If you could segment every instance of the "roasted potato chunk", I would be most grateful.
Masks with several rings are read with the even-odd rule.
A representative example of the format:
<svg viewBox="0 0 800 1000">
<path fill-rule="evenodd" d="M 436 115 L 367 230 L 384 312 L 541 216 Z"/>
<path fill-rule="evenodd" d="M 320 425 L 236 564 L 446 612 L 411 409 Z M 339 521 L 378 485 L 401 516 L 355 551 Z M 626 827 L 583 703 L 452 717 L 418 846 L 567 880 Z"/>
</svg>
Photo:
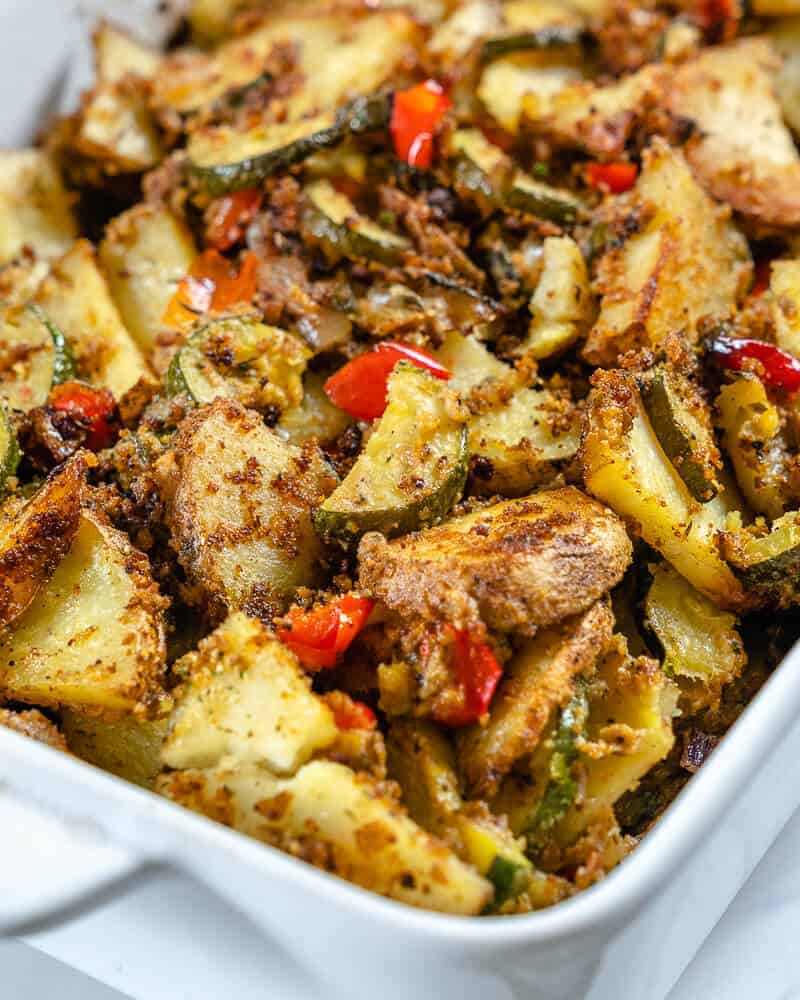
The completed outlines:
<svg viewBox="0 0 800 1000">
<path fill-rule="evenodd" d="M 108 525 L 99 515 L 83 510 L 70 548 L 47 583 L 40 589 L 38 598 L 0 637 L 0 687 L 8 699 L 37 704 L 93 707 L 117 712 L 135 710 L 143 715 L 156 715 L 164 694 L 161 682 L 165 667 L 164 602 L 152 578 L 147 558 L 131 546 L 126 536 Z"/>
<path fill-rule="evenodd" d="M 158 462 L 157 473 L 167 504 L 167 520 L 180 561 L 203 592 L 216 615 L 241 607 L 255 611 L 279 607 L 298 587 L 312 585 L 318 576 L 321 545 L 311 523 L 311 511 L 332 489 L 336 481 L 315 444 L 301 450 L 290 445 L 266 427 L 260 415 L 229 399 L 221 399 L 198 409 L 184 421 L 168 454 Z"/>
<path fill-rule="evenodd" d="M 451 913 L 478 914 L 492 897 L 492 887 L 475 869 L 461 861 L 445 844 L 428 834 L 407 816 L 402 806 L 369 777 L 357 774 L 341 764 L 314 760 L 300 769 L 294 777 L 280 779 L 255 763 L 235 768 L 176 772 L 159 780 L 158 790 L 169 798 L 257 838 L 312 862 L 323 864 L 327 870 L 371 890 L 414 905 Z"/>
<path fill-rule="evenodd" d="M 400 614 L 448 621 L 461 628 L 484 621 L 491 628 L 533 636 L 538 629 L 585 610 L 620 579 L 631 558 L 631 545 L 623 526 L 609 511 L 570 486 L 492 505 L 438 526 L 388 542 L 376 532 L 365 536 L 359 547 L 360 585 L 368 592 Z"/>
<path fill-rule="evenodd" d="M 59 731 L 58 727 L 39 711 L 34 709 L 19 711 L 13 711 L 0 707 L 0 725 L 13 730 L 55 749 L 68 752 L 68 747 L 64 735 Z"/>
<path fill-rule="evenodd" d="M 166 718 L 148 720 L 131 713 L 114 718 L 66 708 L 61 714 L 66 746 L 77 756 L 99 768 L 142 787 L 151 789 L 162 767 L 160 753 L 167 726 Z"/>
<path fill-rule="evenodd" d="M 25 248 L 31 249 L 39 256 L 45 258 L 57 257 L 67 250 L 77 235 L 77 229 L 71 206 L 71 200 L 64 188 L 55 164 L 49 155 L 41 151 L 32 150 L 0 151 L 0 264 L 6 264 Z"/>
<path fill-rule="evenodd" d="M 9 513 L 7 521 L 0 526 L 0 626 L 7 626 L 26 611 L 68 551 L 78 529 L 81 513 L 81 495 L 86 469 L 85 459 L 79 455 L 54 471 L 26 505 L 15 513 Z"/>
<path fill-rule="evenodd" d="M 488 798 L 496 793 L 500 782 L 518 759 L 533 752 L 542 736 L 553 711 L 570 700 L 576 675 L 589 673 L 597 657 L 610 642 L 614 620 L 608 604 L 597 603 L 581 615 L 544 630 L 525 643 L 508 665 L 504 678 L 494 697 L 487 725 L 474 725 L 461 734 L 458 742 L 459 761 L 473 797 Z"/>
<path fill-rule="evenodd" d="M 162 754 L 165 765 L 176 769 L 213 767 L 229 757 L 240 763 L 262 762 L 275 774 L 292 774 L 316 752 L 334 742 L 337 732 L 332 713 L 322 698 L 312 692 L 307 676 L 301 671 L 294 654 L 257 621 L 237 612 L 174 666 L 177 674 L 186 678 L 178 692 Z"/>
</svg>

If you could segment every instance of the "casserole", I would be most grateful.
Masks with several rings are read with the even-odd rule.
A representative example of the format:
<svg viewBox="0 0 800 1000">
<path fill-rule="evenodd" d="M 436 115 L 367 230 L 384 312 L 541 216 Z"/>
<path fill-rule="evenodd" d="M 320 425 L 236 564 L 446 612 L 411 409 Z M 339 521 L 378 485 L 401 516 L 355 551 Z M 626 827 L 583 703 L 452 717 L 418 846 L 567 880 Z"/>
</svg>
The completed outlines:
<svg viewBox="0 0 800 1000">
<path fill-rule="evenodd" d="M 167 864 L 186 869 L 231 899 L 308 968 L 311 976 L 336 983 L 347 996 L 379 990 L 386 996 L 426 995 L 432 981 L 438 993 L 562 996 L 661 996 L 779 829 L 797 799 L 784 780 L 799 737 L 789 726 L 796 713 L 791 696 L 793 667 L 790 656 L 738 724 L 732 734 L 635 855 L 602 884 L 552 911 L 500 924 L 497 920 L 479 923 L 416 913 L 365 895 L 166 804 L 1 731 L 6 820 L 7 856 L 18 858 L 12 883 L 4 887 L 4 928 L 9 934 L 88 905 L 114 886 L 121 890 L 141 873 Z M 41 840 L 30 837 L 37 824 L 37 806 L 66 820 L 57 833 L 41 816 L 49 848 L 59 846 L 53 866 L 46 865 Z M 670 956 L 665 968 L 635 961 L 641 954 Z M 704 840 L 702 831 L 712 829 L 729 808 L 726 825 Z M 662 943 L 666 925 L 677 938 L 673 951 Z M 758 831 L 748 829 L 744 816 L 763 819 Z M 690 853 L 691 860 L 667 888 L 667 881 Z M 21 861 L 31 854 L 31 866 L 26 870 Z M 758 772 L 758 786 L 747 785 Z"/>
</svg>

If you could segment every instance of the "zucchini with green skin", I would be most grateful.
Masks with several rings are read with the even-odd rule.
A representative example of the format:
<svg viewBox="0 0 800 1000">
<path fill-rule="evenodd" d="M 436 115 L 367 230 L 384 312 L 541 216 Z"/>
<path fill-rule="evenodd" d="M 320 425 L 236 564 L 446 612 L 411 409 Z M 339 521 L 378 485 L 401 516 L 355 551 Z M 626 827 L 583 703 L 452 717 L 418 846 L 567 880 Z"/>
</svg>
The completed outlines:
<svg viewBox="0 0 800 1000">
<path fill-rule="evenodd" d="M 236 397 L 244 406 L 264 412 L 283 411 L 300 404 L 303 395 L 302 375 L 309 352 L 297 338 L 284 330 L 261 323 L 259 317 L 242 315 L 218 318 L 203 326 L 193 334 L 174 356 L 166 377 L 166 391 L 171 397 L 184 392 L 197 404 L 208 403 L 219 397 Z"/>
<path fill-rule="evenodd" d="M 705 405 L 693 385 L 686 379 L 664 367 L 657 367 L 638 379 L 641 397 L 654 431 L 663 449 L 694 498 L 702 503 L 716 496 L 719 486 L 714 472 L 721 466 L 720 454 L 715 442 L 709 414 Z"/>
<path fill-rule="evenodd" d="M 729 562 L 747 590 L 761 599 L 785 608 L 800 602 L 800 521 L 799 512 L 790 512 L 775 521 L 769 533 L 760 537 L 741 534 L 726 538 L 727 557 Z"/>
<path fill-rule="evenodd" d="M 356 135 L 382 128 L 388 123 L 391 111 L 391 98 L 385 94 L 355 100 L 337 112 L 327 111 L 299 121 L 261 124 L 244 133 L 227 126 L 203 129 L 192 134 L 187 147 L 190 175 L 199 186 L 214 196 L 258 185 L 274 174 L 284 172 L 318 152 L 337 145 L 349 135 Z"/>
<path fill-rule="evenodd" d="M 521 171 L 516 171 L 507 188 L 504 201 L 509 208 L 563 225 L 573 225 L 581 212 L 582 202 L 569 191 L 551 186 L 533 178 Z"/>
<path fill-rule="evenodd" d="M 334 259 L 345 257 L 378 261 L 385 264 L 396 264 L 402 261 L 403 253 L 412 247 L 408 240 L 380 226 L 360 214 L 349 198 L 335 189 L 327 179 L 320 179 L 308 185 L 304 191 L 307 207 L 302 221 L 309 236 L 323 247 L 326 253 Z"/>
<path fill-rule="evenodd" d="M 663 669 L 670 675 L 698 683 L 715 694 L 741 672 L 747 660 L 741 637 L 736 629 L 737 619 L 734 614 L 722 610 L 693 587 L 665 562 L 655 569 L 645 605 L 647 623 L 656 636 L 664 651 Z"/>
<path fill-rule="evenodd" d="M 5 489 L 7 480 L 16 473 L 20 457 L 20 451 L 16 435 L 11 425 L 6 407 L 0 407 L 0 491 Z"/>
<path fill-rule="evenodd" d="M 38 306 L 29 306 L 22 309 L 12 308 L 4 310 L 0 320 L 0 395 L 10 408 L 25 411 L 45 403 L 53 386 L 75 377 L 75 365 L 72 353 L 61 331 Z"/>
<path fill-rule="evenodd" d="M 486 40 L 481 49 L 481 61 L 485 63 L 519 52 L 536 51 L 580 45 L 586 36 L 582 28 L 570 25 L 551 25 L 537 30 L 523 31 L 516 31 Z"/>
<path fill-rule="evenodd" d="M 462 414 L 452 393 L 441 381 L 416 367 L 401 362 L 389 379 L 387 407 L 369 441 L 346 478 L 316 511 L 314 522 L 318 533 L 325 537 L 353 540 L 368 531 L 378 531 L 387 536 L 407 533 L 442 520 L 461 495 L 467 474 L 467 452 L 466 413 Z"/>
</svg>

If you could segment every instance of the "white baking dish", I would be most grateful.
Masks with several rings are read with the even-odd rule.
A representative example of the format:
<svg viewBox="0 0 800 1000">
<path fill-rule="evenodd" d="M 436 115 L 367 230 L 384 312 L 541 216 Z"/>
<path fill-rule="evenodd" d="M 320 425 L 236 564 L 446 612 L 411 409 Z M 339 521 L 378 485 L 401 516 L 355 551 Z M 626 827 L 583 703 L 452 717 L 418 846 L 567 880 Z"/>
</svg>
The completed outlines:
<svg viewBox="0 0 800 1000">
<path fill-rule="evenodd" d="M 711 758 L 632 857 L 602 883 L 551 910 L 515 918 L 457 918 L 416 911 L 371 895 L 9 731 L 0 733 L 0 935 L 11 935 L 69 918 L 145 879 L 160 880 L 169 894 L 174 870 L 190 874 L 247 915 L 273 944 L 290 955 L 308 997 L 336 996 L 426 1000 L 447 995 L 464 1000 L 516 997 L 532 1000 L 662 1000 L 800 800 L 800 649 L 795 649 Z M 30 135 L 42 107 L 58 101 L 76 78 L 65 70 L 80 34 L 68 0 L 0 0 L 0 144 L 18 143 Z M 169 955 L 171 921 L 191 919 L 191 911 L 173 912 L 162 906 L 160 940 Z M 133 3 L 109 5 L 130 15 Z"/>
</svg>

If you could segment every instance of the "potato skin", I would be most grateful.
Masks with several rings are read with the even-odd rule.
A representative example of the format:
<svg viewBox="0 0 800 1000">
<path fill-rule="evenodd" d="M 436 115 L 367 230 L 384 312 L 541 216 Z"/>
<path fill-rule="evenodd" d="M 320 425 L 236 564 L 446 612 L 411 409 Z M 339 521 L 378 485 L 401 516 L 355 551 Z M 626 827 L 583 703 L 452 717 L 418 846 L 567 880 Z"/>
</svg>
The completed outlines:
<svg viewBox="0 0 800 1000">
<path fill-rule="evenodd" d="M 448 621 L 459 627 L 474 627 L 482 622 L 490 628 L 533 636 L 538 629 L 585 610 L 620 580 L 631 558 L 632 547 L 622 522 L 608 509 L 571 486 L 492 505 L 432 528 L 390 542 L 374 532 L 364 536 L 359 548 L 360 586 L 400 614 Z"/>
</svg>

